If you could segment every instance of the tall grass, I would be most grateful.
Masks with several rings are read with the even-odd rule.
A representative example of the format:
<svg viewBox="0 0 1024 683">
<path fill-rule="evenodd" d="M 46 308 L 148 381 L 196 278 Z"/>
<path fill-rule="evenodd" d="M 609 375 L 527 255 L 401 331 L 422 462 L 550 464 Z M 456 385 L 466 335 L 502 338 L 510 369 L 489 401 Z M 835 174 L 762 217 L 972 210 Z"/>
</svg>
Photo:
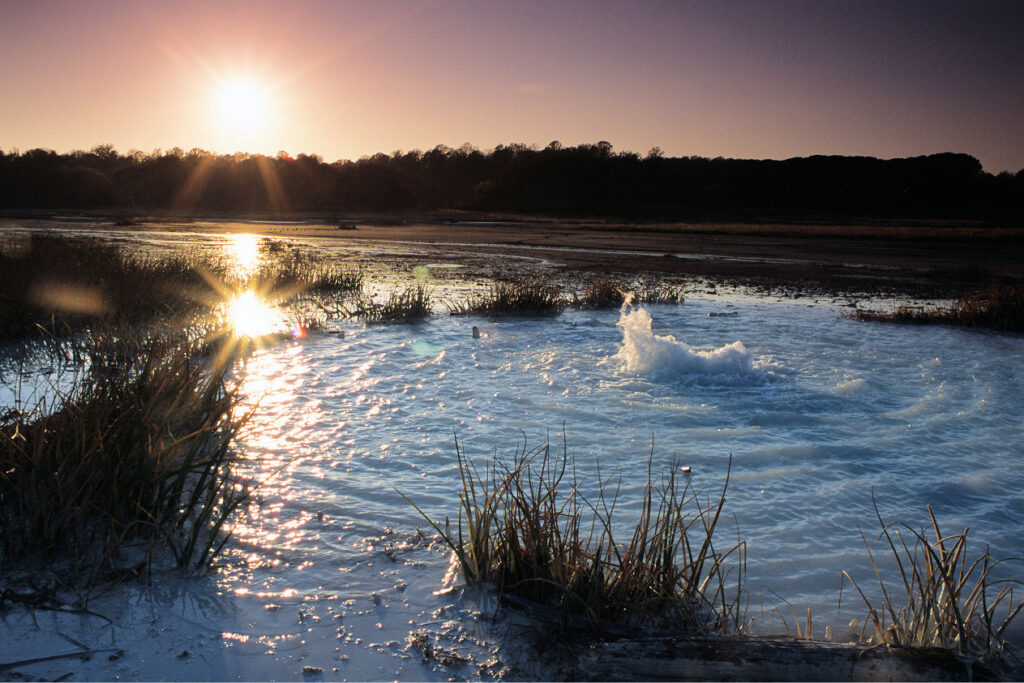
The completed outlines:
<svg viewBox="0 0 1024 683">
<path fill-rule="evenodd" d="M 573 293 L 573 306 L 577 308 L 614 308 L 622 305 L 626 299 L 626 291 L 620 282 L 612 279 L 603 278 L 597 280 L 593 280 L 587 283 L 580 294 Z"/>
<path fill-rule="evenodd" d="M 462 303 L 447 303 L 450 315 L 477 314 L 497 316 L 512 315 L 556 315 L 564 309 L 566 304 L 562 298 L 560 287 L 534 279 L 510 282 L 495 282 L 487 292 Z"/>
<path fill-rule="evenodd" d="M 674 285 L 655 283 L 646 283 L 636 289 L 634 302 L 640 304 L 644 303 L 653 304 L 681 304 L 684 300 L 684 288 L 680 285 Z"/>
<path fill-rule="evenodd" d="M 363 272 L 272 242 L 261 248 L 261 265 L 252 273 L 235 273 L 228 258 L 195 250 L 163 257 L 129 251 L 114 243 L 92 238 L 69 237 L 44 233 L 0 241 L 0 340 L 26 338 L 41 330 L 50 335 L 65 336 L 91 325 L 121 320 L 143 324 L 159 318 L 184 320 L 208 313 L 240 291 L 257 290 L 263 298 L 279 303 L 289 301 L 301 294 L 352 293 L 362 289 Z"/>
<path fill-rule="evenodd" d="M 231 474 L 236 456 L 230 444 L 248 416 L 238 414 L 238 394 L 225 382 L 226 366 L 214 366 L 203 354 L 202 342 L 184 334 L 143 336 L 124 327 L 90 335 L 85 369 L 69 389 L 33 409 L 7 412 L 0 423 L 0 544 L 3 562 L 28 558 L 72 558 L 74 571 L 94 574 L 129 564 L 136 570 L 144 566 L 166 547 L 180 566 L 204 566 L 220 551 L 227 537 L 226 522 L 248 495 L 246 487 Z"/>
<path fill-rule="evenodd" d="M 843 571 L 843 578 L 851 583 L 866 605 L 868 612 L 864 628 L 873 628 L 873 642 L 906 647 L 939 647 L 961 654 L 985 659 L 1002 652 L 1005 646 L 1003 634 L 1024 605 L 1024 600 L 1014 605 L 1013 582 L 996 581 L 991 573 L 1003 561 L 993 561 L 988 551 L 973 559 L 967 554 L 967 530 L 949 535 L 943 534 L 929 506 L 928 510 L 934 539 L 930 541 L 925 532 L 901 523 L 885 524 L 876 505 L 875 510 L 881 529 L 880 535 L 892 554 L 897 570 L 896 580 L 885 580 L 866 539 L 864 540 L 882 596 L 880 602 L 873 603 L 848 572 Z M 909 546 L 901 531 L 911 538 Z M 1005 617 L 996 616 L 1005 609 Z"/>
<path fill-rule="evenodd" d="M 133 259 L 115 244 L 94 239 L 67 238 L 49 234 L 37 234 L 15 241 L 8 238 L 0 247 L 0 338 L 17 338 L 31 334 L 42 328 L 51 334 L 66 335 L 83 326 L 117 318 L 138 321 L 161 315 L 188 313 L 198 309 L 201 304 L 186 294 L 202 287 L 203 279 L 191 264 L 180 258 L 158 262 L 152 259 Z"/>
<path fill-rule="evenodd" d="M 367 298 L 360 298 L 353 302 L 346 310 L 347 314 L 371 324 L 380 324 L 403 323 L 420 321 L 431 315 L 433 311 L 433 298 L 427 286 L 420 284 L 401 291 L 395 290 L 390 293 L 388 299 L 383 302 L 377 302 Z"/>
<path fill-rule="evenodd" d="M 895 322 L 921 324 L 943 324 L 967 327 L 977 327 L 1016 332 L 1024 332 L 1024 285 L 1013 283 L 999 283 L 965 296 L 949 307 L 928 307 L 924 308 L 898 307 L 889 312 L 858 310 L 849 315 L 853 318 L 866 321 Z"/>
<path fill-rule="evenodd" d="M 328 292 L 355 293 L 361 290 L 364 279 L 364 273 L 361 269 L 345 267 L 336 262 L 317 258 L 308 252 L 293 249 L 290 251 L 270 250 L 265 253 L 267 257 L 258 271 L 239 284 L 240 288 L 250 288 L 268 292 L 295 293 L 319 293 Z"/>
<path fill-rule="evenodd" d="M 673 466 L 667 476 L 655 481 L 651 472 L 641 502 L 641 511 L 628 544 L 617 543 L 613 536 L 618 491 L 607 481 L 599 482 L 597 499 L 588 500 L 565 452 L 552 454 L 549 444 L 529 452 L 523 444 L 510 463 L 496 458 L 482 474 L 455 443 L 462 482 L 457 529 L 443 528 L 418 509 L 452 549 L 462 575 L 469 584 L 492 584 L 504 599 L 534 607 L 534 611 L 554 608 L 563 627 L 582 620 L 596 631 L 607 633 L 640 627 L 657 627 L 679 633 L 740 633 L 746 626 L 743 580 L 746 545 L 740 540 L 721 553 L 712 542 L 723 509 L 728 478 L 718 499 L 703 504 L 691 487 L 689 478 Z"/>
</svg>

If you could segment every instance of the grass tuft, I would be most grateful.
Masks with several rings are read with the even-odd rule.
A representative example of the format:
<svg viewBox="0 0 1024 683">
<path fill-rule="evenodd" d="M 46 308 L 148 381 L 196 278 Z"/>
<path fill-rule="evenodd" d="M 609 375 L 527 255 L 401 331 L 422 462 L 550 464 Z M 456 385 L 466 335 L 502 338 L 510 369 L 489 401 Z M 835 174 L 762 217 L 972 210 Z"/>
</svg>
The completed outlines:
<svg viewBox="0 0 1024 683">
<path fill-rule="evenodd" d="M 226 366 L 215 367 L 204 358 L 202 342 L 186 334 L 144 336 L 124 327 L 91 334 L 87 345 L 85 369 L 69 389 L 31 410 L 10 411 L 0 419 L 0 548 L 3 560 L 73 558 L 76 571 L 101 572 L 130 565 L 134 572 L 147 565 L 162 547 L 170 550 L 179 566 L 206 566 L 221 549 L 228 535 L 226 522 L 247 497 L 247 488 L 231 474 L 235 455 L 229 446 L 248 416 L 237 414 L 238 394 L 225 383 Z"/>
<path fill-rule="evenodd" d="M 527 280 L 512 282 L 495 282 L 488 292 L 461 304 L 446 303 L 450 314 L 455 315 L 475 314 L 496 316 L 513 315 L 558 315 L 565 307 L 560 287 L 537 280 Z"/>
<path fill-rule="evenodd" d="M 881 529 L 880 538 L 884 539 L 894 558 L 898 572 L 896 581 L 889 583 L 884 580 L 866 539 L 864 540 L 882 595 L 880 604 L 872 603 L 848 572 L 843 572 L 843 580 L 849 580 L 863 600 L 868 610 L 864 628 L 873 627 L 872 641 L 896 646 L 945 648 L 959 654 L 987 659 L 1002 653 L 1005 647 L 1002 635 L 1024 605 L 1024 600 L 1014 605 L 1013 582 L 995 581 L 991 572 L 1004 561 L 993 561 L 988 551 L 972 560 L 967 553 L 967 530 L 957 534 L 943 535 L 932 511 L 928 508 L 934 540 L 929 540 L 925 532 L 916 530 L 903 523 L 885 524 L 875 504 L 875 510 Z M 999 621 L 997 614 L 1005 604 L 1006 616 Z M 901 530 L 909 534 L 911 545 L 902 537 Z"/>
<path fill-rule="evenodd" d="M 634 303 L 641 304 L 679 304 L 684 302 L 684 288 L 680 285 L 672 285 L 652 283 L 647 283 L 635 291 L 635 296 Z"/>
<path fill-rule="evenodd" d="M 621 306 L 626 301 L 626 293 L 620 282 L 610 279 L 601 279 L 587 283 L 581 294 L 573 294 L 573 306 L 577 308 L 613 308 Z"/>
<path fill-rule="evenodd" d="M 601 480 L 596 501 L 588 501 L 581 491 L 582 481 L 578 480 L 564 451 L 552 454 L 549 444 L 528 452 L 524 443 L 510 463 L 497 458 L 482 474 L 455 442 L 462 483 L 457 530 L 443 529 L 418 509 L 452 549 L 459 568 L 468 584 L 492 584 L 506 601 L 533 608 L 534 614 L 553 608 L 563 628 L 580 621 L 603 633 L 646 627 L 669 629 L 680 634 L 741 633 L 747 625 L 742 581 L 745 563 L 745 543 L 739 540 L 724 552 L 717 551 L 712 540 L 723 508 L 728 480 L 717 500 L 703 504 L 691 488 L 689 477 L 673 466 L 668 476 L 655 483 L 650 473 L 641 504 L 641 512 L 628 544 L 618 544 L 613 537 L 614 515 L 618 491 Z"/>
<path fill-rule="evenodd" d="M 384 324 L 418 322 L 432 315 L 433 309 L 432 295 L 427 287 L 423 285 L 417 285 L 401 291 L 393 291 L 385 302 L 379 303 L 366 298 L 361 298 L 355 301 L 346 311 L 349 316 L 361 319 L 365 322 L 371 324 Z"/>
<path fill-rule="evenodd" d="M 848 315 L 855 319 L 865 321 L 890 322 L 921 324 L 942 324 L 969 327 L 989 328 L 1002 331 L 1024 332 L 1024 285 L 1013 283 L 1000 283 L 962 298 L 951 306 L 919 308 L 906 306 L 895 308 L 890 312 L 858 310 Z"/>
</svg>

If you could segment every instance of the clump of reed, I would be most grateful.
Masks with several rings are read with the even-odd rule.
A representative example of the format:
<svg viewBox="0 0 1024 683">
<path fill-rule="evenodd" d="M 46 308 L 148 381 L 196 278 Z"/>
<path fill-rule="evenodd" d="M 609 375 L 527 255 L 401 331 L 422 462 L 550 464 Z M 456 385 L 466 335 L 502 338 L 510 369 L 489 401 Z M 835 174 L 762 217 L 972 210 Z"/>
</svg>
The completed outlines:
<svg viewBox="0 0 1024 683">
<path fill-rule="evenodd" d="M 612 308 L 621 306 L 625 301 L 627 295 L 620 282 L 610 279 L 599 279 L 588 282 L 584 287 L 581 294 L 574 293 L 572 305 L 577 308 Z"/>
<path fill-rule="evenodd" d="M 556 285 L 546 283 L 539 280 L 525 280 L 510 282 L 495 282 L 486 293 L 461 303 L 445 303 L 451 315 L 477 314 L 497 316 L 514 315 L 558 315 L 565 307 L 565 302 L 561 296 L 561 288 Z"/>
<path fill-rule="evenodd" d="M 674 285 L 655 283 L 646 283 L 634 290 L 634 303 L 641 304 L 645 303 L 650 304 L 678 304 L 684 302 L 684 288 L 680 285 Z"/>
<path fill-rule="evenodd" d="M 587 283 L 580 295 L 574 295 L 573 306 L 579 308 L 608 308 L 620 306 L 627 301 L 636 304 L 678 304 L 684 301 L 684 286 L 645 281 L 635 288 L 627 288 L 622 283 L 612 279 L 600 279 Z"/>
<path fill-rule="evenodd" d="M 1017 581 L 996 581 L 991 572 L 1004 561 L 993 561 L 988 551 L 973 559 L 967 554 L 967 531 L 944 536 L 930 507 L 928 509 L 934 539 L 930 540 L 925 533 L 902 523 L 885 524 L 875 505 L 875 512 L 881 527 L 880 536 L 891 551 L 898 572 L 895 581 L 886 582 L 865 537 L 864 541 L 881 593 L 881 602 L 873 603 L 848 572 L 843 571 L 843 578 L 852 584 L 866 605 L 868 612 L 863 629 L 873 628 L 872 641 L 895 646 L 943 648 L 962 655 L 991 659 L 1004 651 L 1003 634 L 1024 605 L 1024 600 L 1014 605 L 1013 586 Z M 997 614 L 1005 605 L 1005 617 L 998 619 Z M 910 537 L 910 546 L 901 531 Z"/>
<path fill-rule="evenodd" d="M 143 321 L 158 315 L 192 313 L 202 305 L 187 294 L 202 286 L 204 281 L 192 264 L 182 257 L 159 261 L 151 258 L 133 258 L 115 244 L 95 239 L 62 237 L 51 234 L 37 234 L 16 240 L 9 238 L 0 246 L 0 338 L 18 338 L 43 330 L 52 335 L 66 335 L 82 327 L 116 319 Z"/>
<path fill-rule="evenodd" d="M 254 273 L 234 273 L 226 259 L 195 250 L 163 258 L 129 251 L 114 243 L 94 238 L 69 237 L 44 233 L 0 241 L 0 339 L 23 338 L 42 331 L 51 336 L 66 336 L 88 326 L 123 320 L 143 324 L 158 318 L 178 318 L 183 320 L 208 313 L 237 291 L 258 290 L 264 299 L 287 302 L 302 294 L 350 293 L 360 291 L 364 277 L 363 272 L 286 247 L 277 241 L 260 250 L 264 261 Z"/>
<path fill-rule="evenodd" d="M 969 327 L 989 328 L 997 330 L 1019 332 L 1024 331 L 1024 285 L 1017 283 L 998 283 L 963 297 L 949 307 L 932 306 L 923 308 L 902 306 L 887 312 L 864 310 L 856 310 L 848 316 L 863 321 L 894 322 L 921 324 L 942 324 Z"/>
<path fill-rule="evenodd" d="M 248 277 L 242 288 L 253 288 L 272 293 L 278 292 L 290 295 L 297 293 L 324 293 L 329 292 L 352 293 L 361 291 L 365 273 L 360 268 L 348 268 L 334 261 L 319 259 L 309 253 L 296 249 L 285 251 L 277 248 L 265 252 L 266 257 L 258 272 Z"/>
<path fill-rule="evenodd" d="M 741 633 L 747 625 L 743 577 L 746 545 L 740 540 L 721 553 L 712 542 L 724 504 L 728 478 L 717 501 L 703 504 L 691 487 L 689 476 L 673 465 L 668 475 L 656 482 L 648 464 L 648 480 L 630 542 L 622 545 L 613 538 L 618 490 L 607 481 L 600 482 L 596 500 L 588 501 L 565 452 L 552 454 L 549 444 L 528 453 L 524 443 L 510 463 L 497 458 L 482 474 L 461 450 L 456 439 L 456 452 L 462 480 L 457 529 L 443 528 L 418 509 L 452 549 L 457 565 L 467 583 L 493 585 L 505 601 L 529 608 L 536 615 L 553 608 L 562 627 L 583 623 L 600 633 L 626 632 L 637 627 L 665 628 L 677 633 Z"/>
<path fill-rule="evenodd" d="M 125 326 L 92 332 L 87 343 L 85 367 L 68 388 L 32 409 L 9 411 L 0 418 L 0 558 L 5 562 L 35 558 L 70 562 L 68 572 L 86 580 L 112 572 L 138 572 L 166 548 L 179 566 L 205 566 L 219 552 L 228 536 L 227 521 L 248 496 L 248 488 L 231 473 L 236 456 L 230 445 L 248 416 L 239 412 L 238 392 L 226 383 L 227 366 L 209 363 L 201 336 L 185 332 L 143 335 Z"/>
<path fill-rule="evenodd" d="M 367 298 L 361 298 L 352 303 L 346 310 L 348 315 L 362 320 L 370 324 L 383 324 L 417 322 L 431 316 L 433 309 L 433 302 L 429 287 L 419 284 L 401 291 L 395 290 L 391 292 L 387 300 L 383 302 L 377 302 Z"/>
</svg>

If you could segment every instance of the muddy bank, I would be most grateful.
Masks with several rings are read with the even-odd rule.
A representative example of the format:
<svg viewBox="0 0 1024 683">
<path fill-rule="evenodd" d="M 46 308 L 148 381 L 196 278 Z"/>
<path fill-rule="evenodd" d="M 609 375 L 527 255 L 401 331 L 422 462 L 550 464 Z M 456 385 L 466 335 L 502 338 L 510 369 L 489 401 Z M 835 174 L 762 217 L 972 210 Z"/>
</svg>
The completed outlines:
<svg viewBox="0 0 1024 683">
<path fill-rule="evenodd" d="M 475 220 L 426 217 L 357 216 L 338 221 L 245 221 L 160 218 L 155 220 L 136 219 L 128 227 L 123 220 L 93 221 L 89 227 L 100 230 L 105 228 L 199 232 L 252 232 L 255 226 L 263 234 L 285 238 L 329 238 L 354 244 L 415 246 L 424 252 L 491 254 L 543 259 L 568 270 L 586 273 L 657 274 L 701 278 L 784 293 L 891 294 L 928 298 L 955 297 L 994 280 L 1024 278 L 1024 227 L 1008 226 L 991 227 L 973 223 L 869 223 L 840 225 L 801 223 L 623 223 L 575 220 L 471 217 Z M 82 221 L 32 221 L 32 223 L 83 227 Z"/>
</svg>

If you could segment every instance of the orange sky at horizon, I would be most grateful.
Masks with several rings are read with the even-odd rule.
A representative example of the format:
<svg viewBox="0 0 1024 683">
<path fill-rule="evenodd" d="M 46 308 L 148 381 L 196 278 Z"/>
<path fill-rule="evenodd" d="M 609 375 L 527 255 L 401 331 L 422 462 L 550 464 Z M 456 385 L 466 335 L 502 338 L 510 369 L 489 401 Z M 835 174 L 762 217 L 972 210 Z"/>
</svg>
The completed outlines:
<svg viewBox="0 0 1024 683">
<path fill-rule="evenodd" d="M 1014 3 L 751 2 L 447 2 L 225 2 L 221 3 L 49 2 L 0 4 L 0 150 L 47 148 L 64 152 L 109 143 L 120 151 L 199 147 L 217 152 L 317 154 L 330 161 L 377 153 L 470 143 L 482 149 L 515 142 L 543 146 L 555 139 L 567 145 L 608 140 L 618 149 L 642 153 L 657 145 L 670 156 L 773 158 L 827 154 L 897 157 L 950 151 L 974 154 L 990 172 L 1024 169 L 1024 50 L 1024 4 Z"/>
</svg>

